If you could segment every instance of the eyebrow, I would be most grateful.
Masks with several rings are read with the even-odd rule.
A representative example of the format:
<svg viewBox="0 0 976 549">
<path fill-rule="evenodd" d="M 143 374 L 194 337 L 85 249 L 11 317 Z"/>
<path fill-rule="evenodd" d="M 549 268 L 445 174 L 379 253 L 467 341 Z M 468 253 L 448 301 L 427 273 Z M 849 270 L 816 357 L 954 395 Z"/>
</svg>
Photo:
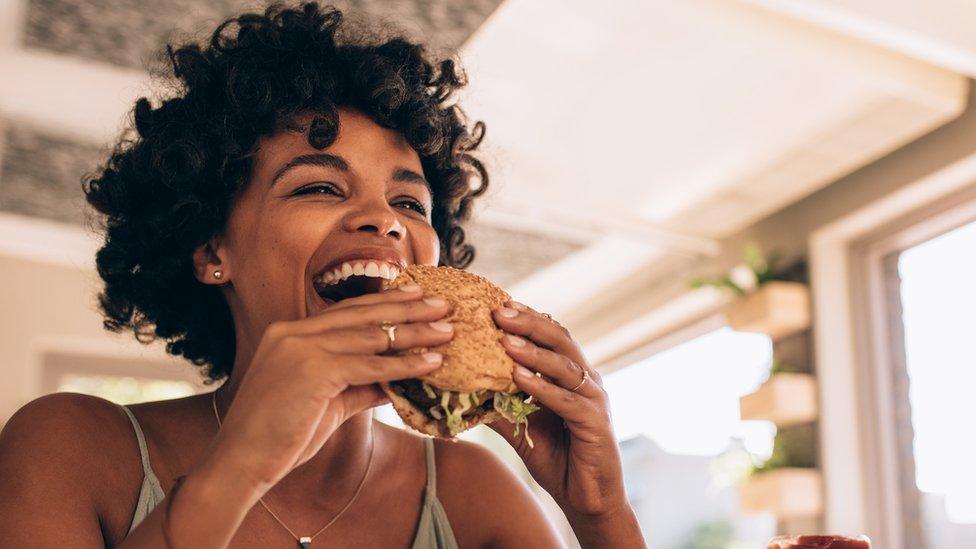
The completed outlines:
<svg viewBox="0 0 976 549">
<path fill-rule="evenodd" d="M 336 155 L 325 153 L 317 153 L 297 156 L 280 168 L 273 177 L 271 184 L 272 186 L 289 171 L 300 166 L 310 165 L 328 167 L 344 172 L 349 172 L 349 164 L 341 157 Z M 392 181 L 422 184 L 430 190 L 430 184 L 422 175 L 412 170 L 404 168 L 397 168 L 392 177 Z"/>
<path fill-rule="evenodd" d="M 400 182 L 416 183 L 424 185 L 430 190 L 430 184 L 421 174 L 405 168 L 397 168 L 394 172 L 392 179 L 393 181 Z"/>
<path fill-rule="evenodd" d="M 301 155 L 292 159 L 277 171 L 272 179 L 271 185 L 273 186 L 284 174 L 293 169 L 300 166 L 309 165 L 329 167 L 345 172 L 349 171 L 348 163 L 340 157 L 335 155 L 324 153 Z"/>
</svg>

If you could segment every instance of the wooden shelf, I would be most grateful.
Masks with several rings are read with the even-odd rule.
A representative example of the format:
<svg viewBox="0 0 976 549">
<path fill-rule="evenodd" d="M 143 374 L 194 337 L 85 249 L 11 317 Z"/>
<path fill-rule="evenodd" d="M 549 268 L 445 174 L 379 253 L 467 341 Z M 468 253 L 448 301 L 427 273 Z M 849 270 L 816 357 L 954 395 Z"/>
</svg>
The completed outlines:
<svg viewBox="0 0 976 549">
<path fill-rule="evenodd" d="M 816 420 L 818 415 L 817 386 L 814 377 L 809 374 L 783 372 L 772 376 L 755 392 L 740 398 L 740 411 L 742 420 L 761 420 L 772 421 L 779 427 L 786 427 Z"/>
<path fill-rule="evenodd" d="M 740 492 L 740 507 L 746 513 L 768 512 L 783 520 L 815 517 L 823 513 L 822 476 L 818 469 L 783 468 L 767 472 L 754 474 L 742 485 Z"/>
<path fill-rule="evenodd" d="M 802 283 L 773 281 L 766 284 L 756 291 L 731 304 L 726 308 L 725 313 L 729 326 L 738 331 L 763 333 L 775 340 L 809 329 L 811 322 L 809 289 Z"/>
</svg>

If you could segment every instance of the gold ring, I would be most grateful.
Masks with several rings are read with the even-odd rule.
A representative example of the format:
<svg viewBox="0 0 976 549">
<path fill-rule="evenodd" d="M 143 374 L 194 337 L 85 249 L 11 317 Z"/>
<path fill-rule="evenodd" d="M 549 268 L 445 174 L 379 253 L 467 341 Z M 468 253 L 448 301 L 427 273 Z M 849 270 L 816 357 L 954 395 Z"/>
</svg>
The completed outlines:
<svg viewBox="0 0 976 549">
<path fill-rule="evenodd" d="M 582 373 L 583 373 L 581 381 L 575 387 L 570 390 L 573 392 L 577 392 L 578 389 L 586 383 L 586 381 L 590 379 L 590 376 L 588 372 L 585 368 L 581 367 Z"/>
<path fill-rule="evenodd" d="M 380 328 L 386 333 L 389 341 L 389 344 L 386 350 L 387 352 L 392 348 L 396 338 L 395 332 L 398 325 L 388 321 L 384 321 L 380 324 Z"/>
</svg>

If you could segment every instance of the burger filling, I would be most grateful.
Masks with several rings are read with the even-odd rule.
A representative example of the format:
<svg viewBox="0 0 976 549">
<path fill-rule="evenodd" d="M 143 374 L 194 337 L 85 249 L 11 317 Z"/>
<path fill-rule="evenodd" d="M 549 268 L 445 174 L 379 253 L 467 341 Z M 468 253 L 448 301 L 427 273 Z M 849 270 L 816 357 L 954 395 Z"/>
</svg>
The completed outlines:
<svg viewBox="0 0 976 549">
<path fill-rule="evenodd" d="M 515 425 L 514 436 L 518 436 L 522 423 L 526 426 L 525 437 L 531 448 L 532 442 L 528 435 L 528 423 L 527 416 L 540 409 L 525 392 L 505 393 L 487 390 L 471 392 L 463 392 L 444 390 L 416 379 L 409 379 L 390 383 L 394 391 L 408 400 L 430 418 L 446 426 L 452 437 L 468 428 L 468 422 L 492 410 L 496 410 L 506 419 Z"/>
</svg>

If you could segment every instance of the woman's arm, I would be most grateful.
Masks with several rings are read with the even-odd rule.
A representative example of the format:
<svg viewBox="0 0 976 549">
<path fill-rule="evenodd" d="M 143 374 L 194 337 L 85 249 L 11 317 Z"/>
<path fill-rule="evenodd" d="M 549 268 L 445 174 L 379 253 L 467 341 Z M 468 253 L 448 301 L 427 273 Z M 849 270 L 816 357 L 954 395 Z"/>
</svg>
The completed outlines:
<svg viewBox="0 0 976 549">
<path fill-rule="evenodd" d="M 553 497 L 567 516 L 583 547 L 646 547 L 634 513 L 625 494 L 621 459 L 610 416 L 609 399 L 598 372 L 589 365 L 581 349 L 567 330 L 550 317 L 517 302 L 510 302 L 508 306 L 495 311 L 494 318 L 498 326 L 508 334 L 501 339 L 508 353 L 517 363 L 513 377 L 517 386 L 535 399 L 542 409 L 529 417 L 528 427 L 515 436 L 508 421 L 498 421 L 490 425 L 514 447 L 533 476 Z M 534 446 L 529 446 L 528 431 L 534 441 Z"/>
<path fill-rule="evenodd" d="M 79 395 L 63 393 L 38 398 L 28 403 L 11 416 L 0 433 L 0 545 L 7 547 L 69 547 L 99 549 L 105 546 L 91 486 L 92 472 L 97 465 L 97 454 L 86 455 L 77 449 L 86 447 L 84 439 L 97 433 L 93 425 L 80 425 L 78 418 L 89 412 Z"/>
<path fill-rule="evenodd" d="M 122 549 L 139 548 L 166 548 L 162 526 L 168 508 L 170 513 L 167 530 L 173 549 L 227 547 L 249 511 L 257 502 L 261 492 L 232 468 L 226 461 L 211 457 L 202 461 L 188 474 L 175 494 L 171 494 L 146 517 L 118 547 Z"/>
<path fill-rule="evenodd" d="M 582 547 L 644 548 L 645 546 L 637 518 L 631 506 L 625 500 L 618 509 L 599 516 L 592 516 L 567 513 L 567 517 Z"/>
</svg>

